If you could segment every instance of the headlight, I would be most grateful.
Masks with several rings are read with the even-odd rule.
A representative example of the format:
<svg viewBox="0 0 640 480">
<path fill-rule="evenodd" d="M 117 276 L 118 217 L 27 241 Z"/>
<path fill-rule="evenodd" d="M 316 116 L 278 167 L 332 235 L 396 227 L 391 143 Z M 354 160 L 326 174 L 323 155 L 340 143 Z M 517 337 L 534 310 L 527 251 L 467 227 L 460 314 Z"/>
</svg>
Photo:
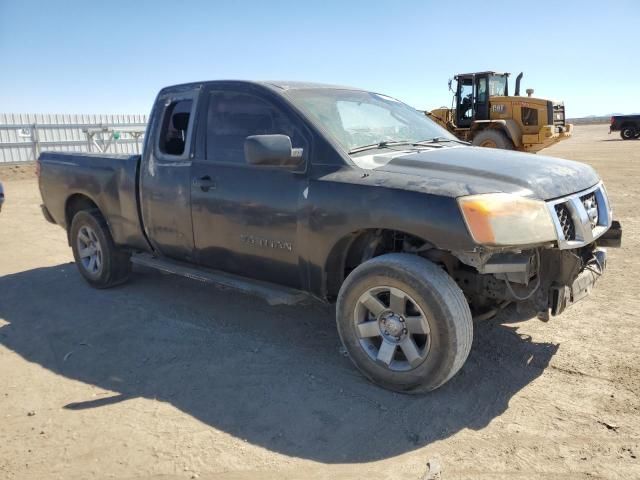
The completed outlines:
<svg viewBox="0 0 640 480">
<path fill-rule="evenodd" d="M 556 237 L 555 228 L 545 202 L 504 193 L 493 193 L 460 197 L 458 201 L 467 226 L 474 240 L 480 244 L 497 246 L 526 245 L 554 241 Z"/>
</svg>

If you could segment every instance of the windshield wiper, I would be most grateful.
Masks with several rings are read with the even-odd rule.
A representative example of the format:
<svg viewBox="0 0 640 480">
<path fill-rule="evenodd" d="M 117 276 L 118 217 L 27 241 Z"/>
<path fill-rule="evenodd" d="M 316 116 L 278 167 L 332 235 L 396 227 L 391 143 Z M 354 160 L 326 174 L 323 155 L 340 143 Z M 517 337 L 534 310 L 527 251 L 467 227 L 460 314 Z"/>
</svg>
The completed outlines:
<svg viewBox="0 0 640 480">
<path fill-rule="evenodd" d="M 405 145 L 413 145 L 413 142 L 407 141 L 382 141 L 372 144 L 355 147 L 348 151 L 349 154 L 356 153 L 372 149 L 380 149 L 385 148 L 390 146 Z"/>
<path fill-rule="evenodd" d="M 470 145 L 470 143 L 456 139 L 452 139 L 443 137 L 434 137 L 430 139 L 422 141 L 409 141 L 405 140 L 399 141 L 392 140 L 388 141 L 381 141 L 376 143 L 355 147 L 347 152 L 350 154 L 356 153 L 373 149 L 380 149 L 392 146 L 400 146 L 404 145 L 413 146 L 429 146 L 441 148 L 444 145 L 438 145 L 439 143 L 446 142 L 453 142 L 465 145 Z"/>
<path fill-rule="evenodd" d="M 472 145 L 470 144 L 472 143 L 453 138 L 437 137 L 433 137 L 433 138 L 426 140 L 418 142 L 415 142 L 412 144 L 417 145 L 424 145 L 435 144 L 443 142 L 452 142 L 461 144 L 466 145 Z"/>
</svg>

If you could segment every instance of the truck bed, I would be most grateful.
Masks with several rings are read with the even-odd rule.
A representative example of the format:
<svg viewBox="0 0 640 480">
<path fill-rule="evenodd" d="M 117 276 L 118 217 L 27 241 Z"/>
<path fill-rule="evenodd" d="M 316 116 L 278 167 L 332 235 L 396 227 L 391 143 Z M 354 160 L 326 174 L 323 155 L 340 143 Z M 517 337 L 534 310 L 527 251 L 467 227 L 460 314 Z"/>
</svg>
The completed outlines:
<svg viewBox="0 0 640 480">
<path fill-rule="evenodd" d="M 138 187 L 140 155 L 118 155 L 59 152 L 43 152 L 39 159 L 39 185 L 44 204 L 43 207 L 54 222 L 66 228 L 71 220 L 68 214 L 75 202 L 93 202 L 103 214 L 109 225 L 114 242 L 118 245 L 143 250 L 149 250 L 141 225 L 138 204 Z"/>
</svg>

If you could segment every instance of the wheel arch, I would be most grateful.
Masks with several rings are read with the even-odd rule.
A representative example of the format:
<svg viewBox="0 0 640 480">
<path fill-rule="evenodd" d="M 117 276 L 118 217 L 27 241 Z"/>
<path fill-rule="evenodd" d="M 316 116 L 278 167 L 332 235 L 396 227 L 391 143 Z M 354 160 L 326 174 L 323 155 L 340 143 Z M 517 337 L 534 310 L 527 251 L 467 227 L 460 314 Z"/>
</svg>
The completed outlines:
<svg viewBox="0 0 640 480">
<path fill-rule="evenodd" d="M 83 193 L 78 193 L 78 192 L 69 196 L 66 201 L 64 210 L 65 216 L 65 228 L 66 226 L 68 240 L 70 245 L 71 240 L 69 237 L 71 229 L 71 225 L 73 218 L 78 212 L 88 210 L 96 210 L 104 217 L 103 213 L 96 202 L 89 196 Z M 107 225 L 112 236 L 113 236 L 113 232 L 111 231 L 111 227 L 105 217 Z"/>
<path fill-rule="evenodd" d="M 384 228 L 366 228 L 350 232 L 337 240 L 330 250 L 325 263 L 324 295 L 328 298 L 336 298 L 342 284 L 350 271 L 371 258 L 387 253 L 416 253 L 433 247 L 432 243 L 421 237 L 404 231 Z"/>
<path fill-rule="evenodd" d="M 470 135 L 471 139 L 480 132 L 488 129 L 492 129 L 502 131 L 512 142 L 516 148 L 522 145 L 521 138 L 522 140 L 521 130 L 516 121 L 512 119 L 501 119 L 497 120 L 479 120 L 474 122 L 470 130 Z"/>
</svg>

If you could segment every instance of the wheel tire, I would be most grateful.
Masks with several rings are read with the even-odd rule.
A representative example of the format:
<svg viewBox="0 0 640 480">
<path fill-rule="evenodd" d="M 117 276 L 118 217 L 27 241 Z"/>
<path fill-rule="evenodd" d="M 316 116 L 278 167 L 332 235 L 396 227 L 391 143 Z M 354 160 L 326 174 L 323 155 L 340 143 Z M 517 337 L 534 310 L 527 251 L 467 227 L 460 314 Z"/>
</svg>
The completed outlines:
<svg viewBox="0 0 640 480">
<path fill-rule="evenodd" d="M 467 359 L 473 341 L 473 322 L 468 303 L 459 287 L 449 275 L 435 264 L 417 255 L 393 253 L 379 256 L 360 265 L 349 274 L 339 292 L 337 303 L 337 327 L 342 343 L 355 366 L 372 382 L 387 389 L 404 393 L 420 393 L 433 390 L 444 384 L 456 374 Z M 386 319 L 396 318 L 387 311 L 375 317 L 366 307 L 366 318 L 361 323 L 362 298 L 369 300 L 368 294 L 384 288 L 390 288 L 388 308 L 392 306 L 392 291 L 407 294 L 403 305 L 405 321 L 418 318 L 407 313 L 410 308 L 427 318 L 429 334 L 420 336 L 404 330 L 405 339 L 394 347 L 391 361 L 387 364 L 379 359 L 387 337 L 382 333 L 388 324 Z M 401 346 L 406 339 L 406 334 L 411 337 L 414 345 L 420 350 L 419 341 L 424 336 L 426 356 L 411 365 Z M 364 339 L 360 331 L 365 322 L 370 328 Z M 380 345 L 376 355 L 375 344 L 378 340 Z M 384 298 L 383 291 L 377 299 Z"/>
<path fill-rule="evenodd" d="M 502 131 L 494 129 L 488 129 L 478 132 L 473 138 L 472 145 L 490 148 L 494 148 L 511 150 L 515 149 L 513 143 Z"/>
<path fill-rule="evenodd" d="M 620 131 L 620 135 L 623 140 L 630 140 L 636 138 L 637 138 L 638 133 L 634 127 L 632 126 L 623 126 L 621 130 Z"/>
<path fill-rule="evenodd" d="M 96 288 L 108 288 L 124 282 L 128 279 L 131 269 L 130 254 L 119 250 L 115 246 L 107 224 L 104 218 L 98 210 L 84 210 L 76 213 L 72 219 L 69 237 L 75 261 L 79 271 L 89 284 Z M 87 255 L 88 251 L 95 252 Z"/>
</svg>

